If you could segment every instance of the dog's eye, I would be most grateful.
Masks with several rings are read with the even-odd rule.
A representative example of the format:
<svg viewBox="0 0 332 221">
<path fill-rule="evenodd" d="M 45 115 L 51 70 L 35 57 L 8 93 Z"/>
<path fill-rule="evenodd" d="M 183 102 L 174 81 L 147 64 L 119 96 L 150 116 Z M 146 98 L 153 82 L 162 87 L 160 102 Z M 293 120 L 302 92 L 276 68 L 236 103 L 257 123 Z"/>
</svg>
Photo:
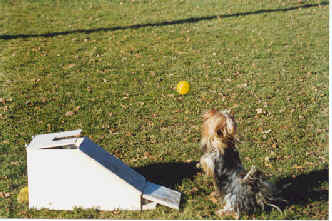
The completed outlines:
<svg viewBox="0 0 332 221">
<path fill-rule="evenodd" d="M 217 134 L 219 137 L 223 136 L 223 133 L 221 129 L 219 129 L 217 130 Z"/>
</svg>

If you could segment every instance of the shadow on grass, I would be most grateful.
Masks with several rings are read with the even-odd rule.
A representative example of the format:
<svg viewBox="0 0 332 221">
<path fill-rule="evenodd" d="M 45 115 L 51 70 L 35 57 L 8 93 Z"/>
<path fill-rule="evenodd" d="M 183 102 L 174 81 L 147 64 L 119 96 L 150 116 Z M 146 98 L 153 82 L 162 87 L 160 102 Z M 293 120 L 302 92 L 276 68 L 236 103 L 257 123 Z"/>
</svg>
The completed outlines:
<svg viewBox="0 0 332 221">
<path fill-rule="evenodd" d="M 289 177 L 278 179 L 276 183 L 278 187 L 287 186 L 282 193 L 282 198 L 288 202 L 281 207 L 286 208 L 293 205 L 306 205 L 311 202 L 320 201 L 328 201 L 328 189 L 321 189 L 322 184 L 329 181 L 328 168 L 320 170 L 314 171 L 294 177 Z M 167 187 L 172 188 L 182 183 L 183 179 L 194 179 L 192 178 L 202 171 L 196 167 L 197 162 L 183 163 L 185 162 L 177 162 L 173 163 L 156 163 L 141 167 L 135 168 L 134 169 L 145 177 L 150 181 Z"/>
<path fill-rule="evenodd" d="M 288 177 L 278 180 L 276 185 L 281 186 L 288 185 L 282 193 L 283 198 L 287 201 L 286 207 L 293 205 L 306 205 L 311 202 L 318 201 L 328 201 L 328 189 L 321 189 L 322 184 L 329 181 L 328 168 L 320 170 L 314 171 L 309 173 L 300 175 L 295 177 Z"/>
<path fill-rule="evenodd" d="M 196 167 L 197 162 L 183 163 L 185 162 L 174 162 L 170 163 L 159 163 L 151 164 L 146 166 L 135 168 L 134 169 L 145 177 L 148 181 L 168 187 L 173 189 L 177 185 L 182 183 L 182 180 L 187 178 L 191 179 L 201 170 Z"/>
<path fill-rule="evenodd" d="M 217 15 L 201 17 L 193 17 L 184 19 L 154 23 L 139 24 L 127 26 L 118 26 L 105 28 L 85 29 L 73 30 L 69 31 L 57 32 L 38 34 L 28 34 L 6 35 L 0 35 L 0 39 L 11 40 L 11 39 L 24 38 L 47 37 L 54 37 L 58 36 L 65 35 L 80 33 L 88 34 L 98 32 L 105 32 L 123 30 L 132 29 L 136 29 L 148 27 L 157 27 L 173 25 L 189 23 L 195 23 L 206 20 L 211 20 L 219 18 L 225 18 L 254 15 L 265 13 L 269 13 L 284 12 L 307 8 L 318 7 L 322 5 L 327 5 L 330 3 L 327 1 L 322 1 L 321 3 L 315 4 L 305 4 L 288 8 L 274 9 L 264 9 L 250 12 L 246 12 L 231 14 Z"/>
</svg>

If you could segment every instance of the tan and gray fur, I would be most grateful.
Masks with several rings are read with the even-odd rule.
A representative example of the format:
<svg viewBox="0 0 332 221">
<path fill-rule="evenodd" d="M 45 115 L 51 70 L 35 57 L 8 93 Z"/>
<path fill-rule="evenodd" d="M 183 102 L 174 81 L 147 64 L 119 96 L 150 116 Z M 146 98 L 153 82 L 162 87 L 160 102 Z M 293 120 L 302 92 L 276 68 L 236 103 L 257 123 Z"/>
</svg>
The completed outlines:
<svg viewBox="0 0 332 221">
<path fill-rule="evenodd" d="M 213 182 L 215 187 L 216 195 L 220 202 L 225 207 L 216 213 L 221 216 L 226 215 L 231 215 L 237 218 L 243 213 L 248 214 L 253 212 L 260 208 L 263 209 L 267 206 L 273 207 L 281 211 L 277 205 L 281 200 L 278 196 L 278 192 L 276 188 L 272 183 L 268 182 L 264 174 L 253 166 L 249 171 L 246 171 L 242 165 L 235 143 L 236 125 L 234 118 L 229 111 L 218 111 L 213 109 L 203 113 L 203 122 L 201 130 L 201 141 L 200 146 L 203 153 L 200 159 L 200 165 L 203 170 L 208 176 L 213 177 Z"/>
<path fill-rule="evenodd" d="M 218 153 L 223 153 L 226 148 L 234 145 L 235 140 L 234 136 L 236 132 L 236 124 L 232 116 L 228 110 L 222 111 L 217 111 L 214 109 L 205 112 L 202 117 L 203 119 L 203 123 L 201 129 L 201 140 L 200 145 L 201 149 L 204 153 L 200 161 L 200 165 L 204 171 L 207 175 L 213 177 L 214 175 L 214 163 L 210 160 L 216 157 Z"/>
</svg>

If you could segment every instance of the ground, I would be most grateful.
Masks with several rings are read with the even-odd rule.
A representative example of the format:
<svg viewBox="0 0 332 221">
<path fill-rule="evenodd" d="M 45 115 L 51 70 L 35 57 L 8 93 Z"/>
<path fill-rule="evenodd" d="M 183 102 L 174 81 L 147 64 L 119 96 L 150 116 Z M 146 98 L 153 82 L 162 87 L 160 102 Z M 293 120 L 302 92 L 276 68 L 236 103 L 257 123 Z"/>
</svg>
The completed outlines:
<svg viewBox="0 0 332 221">
<path fill-rule="evenodd" d="M 88 0 L 1 0 L 0 5 L 0 205 L 0 218 L 98 218 L 121 219 L 221 219 L 214 213 L 221 207 L 208 197 L 213 190 L 212 181 L 205 177 L 195 166 L 201 154 L 199 149 L 201 114 L 211 108 L 233 110 L 237 122 L 240 142 L 238 148 L 245 167 L 253 165 L 262 170 L 281 186 L 286 185 L 284 196 L 289 200 L 283 215 L 274 210 L 241 217 L 245 219 L 328 219 L 328 40 L 328 12 L 329 2 L 324 0 L 266 0 L 262 1 L 206 0 L 134 0 L 130 1 Z M 183 193 L 179 211 L 161 206 L 155 210 L 142 212 L 85 210 L 63 211 L 36 210 L 28 209 L 27 203 L 18 203 L 17 198 L 20 189 L 28 184 L 25 145 L 30 142 L 33 135 L 75 129 L 82 128 L 84 134 L 154 182 L 167 186 Z M 176 91 L 176 83 L 183 80 L 190 82 L 190 92 L 180 96 Z"/>
</svg>

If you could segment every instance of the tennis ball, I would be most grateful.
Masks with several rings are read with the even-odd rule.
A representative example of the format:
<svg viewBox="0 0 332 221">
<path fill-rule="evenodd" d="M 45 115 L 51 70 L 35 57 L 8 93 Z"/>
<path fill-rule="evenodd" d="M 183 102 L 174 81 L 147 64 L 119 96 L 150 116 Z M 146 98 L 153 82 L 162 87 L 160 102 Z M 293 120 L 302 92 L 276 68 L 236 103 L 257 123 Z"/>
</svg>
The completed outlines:
<svg viewBox="0 0 332 221">
<path fill-rule="evenodd" d="M 23 203 L 28 202 L 29 198 L 28 190 L 28 186 L 26 186 L 22 188 L 19 193 L 17 197 L 17 201 L 20 203 Z"/>
<path fill-rule="evenodd" d="M 176 89 L 179 94 L 183 95 L 188 93 L 190 89 L 190 86 L 188 82 L 186 81 L 180 81 L 177 85 L 177 89 Z"/>
</svg>

